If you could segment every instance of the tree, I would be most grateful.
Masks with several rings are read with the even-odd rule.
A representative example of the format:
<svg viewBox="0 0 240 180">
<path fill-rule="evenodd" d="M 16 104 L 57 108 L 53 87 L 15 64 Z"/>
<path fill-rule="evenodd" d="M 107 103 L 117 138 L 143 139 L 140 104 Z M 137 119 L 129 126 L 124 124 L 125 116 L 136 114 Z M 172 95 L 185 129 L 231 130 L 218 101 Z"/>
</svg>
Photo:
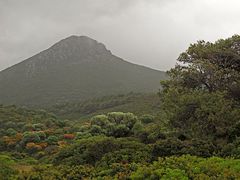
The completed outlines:
<svg viewBox="0 0 240 180">
<path fill-rule="evenodd" d="M 180 86 L 192 89 L 203 89 L 209 92 L 220 91 L 227 91 L 231 97 L 239 99 L 240 91 L 240 36 L 236 35 L 224 40 L 223 39 L 219 40 L 214 43 L 207 42 L 203 41 L 199 41 L 195 44 L 191 44 L 187 51 L 181 54 L 178 59 L 179 62 L 174 69 L 171 69 L 168 73 L 171 79 L 171 84 L 176 86 Z M 167 84 L 163 83 L 164 87 L 171 85 L 168 82 Z"/>
<path fill-rule="evenodd" d="M 159 93 L 162 100 L 162 109 L 168 121 L 175 130 L 190 134 L 190 136 L 203 136 L 201 137 L 210 136 L 214 138 L 226 138 L 229 130 L 240 118 L 239 98 L 238 93 L 240 85 L 240 36 L 237 35 L 225 40 L 220 40 L 214 43 L 199 41 L 197 43 L 190 45 L 187 51 L 181 54 L 178 59 L 178 64 L 168 72 L 170 79 L 162 82 L 163 90 Z"/>
</svg>

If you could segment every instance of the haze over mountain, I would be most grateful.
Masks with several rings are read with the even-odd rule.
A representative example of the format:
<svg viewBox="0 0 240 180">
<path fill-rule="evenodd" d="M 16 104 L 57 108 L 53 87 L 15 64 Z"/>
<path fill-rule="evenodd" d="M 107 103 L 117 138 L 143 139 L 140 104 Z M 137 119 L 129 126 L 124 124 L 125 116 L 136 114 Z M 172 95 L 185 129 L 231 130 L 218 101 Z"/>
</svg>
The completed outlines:
<svg viewBox="0 0 240 180">
<path fill-rule="evenodd" d="M 5 104 L 16 104 L 34 106 L 47 105 L 64 102 L 70 102 L 83 100 L 106 95 L 132 92 L 156 92 L 159 88 L 159 84 L 160 80 L 166 79 L 166 74 L 163 72 L 155 70 L 142 66 L 130 63 L 120 58 L 113 55 L 110 51 L 106 49 L 105 45 L 85 36 L 71 36 L 58 42 L 48 49 L 43 51 L 36 55 L 0 72 L 0 103 Z"/>
</svg>

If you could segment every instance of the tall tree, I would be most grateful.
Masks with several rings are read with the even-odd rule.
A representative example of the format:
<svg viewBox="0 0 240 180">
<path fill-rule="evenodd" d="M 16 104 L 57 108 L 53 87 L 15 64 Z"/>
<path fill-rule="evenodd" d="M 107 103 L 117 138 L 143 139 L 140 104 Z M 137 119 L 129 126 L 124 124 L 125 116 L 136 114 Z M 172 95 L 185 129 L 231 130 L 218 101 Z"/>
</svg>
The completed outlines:
<svg viewBox="0 0 240 180">
<path fill-rule="evenodd" d="M 174 128 L 178 128 L 182 131 L 188 132 L 192 135 L 210 135 L 215 137 L 226 136 L 228 129 L 240 119 L 240 47 L 240 36 L 236 35 L 224 40 L 222 39 L 212 43 L 203 41 L 199 41 L 195 44 L 191 44 L 187 50 L 179 56 L 177 65 L 168 72 L 170 79 L 162 82 L 163 89 L 160 93 L 162 99 L 164 111 L 167 115 L 166 117 Z"/>
<path fill-rule="evenodd" d="M 191 44 L 187 51 L 181 54 L 178 59 L 178 63 L 175 68 L 171 69 L 168 73 L 170 76 L 173 84 L 188 88 L 205 90 L 210 92 L 221 91 L 227 91 L 230 96 L 239 100 L 240 96 L 240 35 L 235 35 L 230 38 L 223 40 L 222 38 L 214 43 L 202 41 L 198 41 L 196 44 Z"/>
</svg>

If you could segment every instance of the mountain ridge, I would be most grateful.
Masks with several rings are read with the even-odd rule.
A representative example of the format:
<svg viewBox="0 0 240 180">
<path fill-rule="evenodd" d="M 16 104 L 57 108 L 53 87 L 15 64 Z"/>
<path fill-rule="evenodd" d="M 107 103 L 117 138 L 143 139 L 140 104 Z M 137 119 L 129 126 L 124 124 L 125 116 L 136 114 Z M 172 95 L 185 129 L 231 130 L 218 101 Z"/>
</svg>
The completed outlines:
<svg viewBox="0 0 240 180">
<path fill-rule="evenodd" d="M 21 64 L 24 63 L 32 58 L 41 54 L 49 50 L 49 49 L 54 47 L 62 42 L 66 41 L 64 40 L 69 40 L 75 38 L 87 38 L 97 42 L 98 43 L 104 46 L 108 52 L 109 52 L 114 56 L 117 58 L 118 58 L 125 62 L 130 63 L 134 65 L 145 67 L 155 71 L 159 71 L 164 72 L 163 70 L 155 69 L 155 68 L 144 65 L 133 63 L 135 62 L 130 62 L 126 60 L 125 60 L 120 57 L 116 55 L 112 54 L 111 50 L 108 50 L 104 44 L 97 41 L 87 36 L 83 35 L 79 36 L 75 35 L 70 35 L 72 36 L 69 36 L 61 40 L 56 43 L 55 43 L 48 48 L 43 50 L 40 52 L 36 54 L 31 56 L 28 58 L 10 66 L 5 68 L 5 69 L 0 70 L 0 73 L 10 69 L 13 68 L 15 68 L 13 67 Z"/>
<path fill-rule="evenodd" d="M 29 105 L 34 104 L 38 105 L 43 103 L 52 104 L 61 101 L 65 102 L 95 97 L 120 93 L 137 92 L 151 92 L 158 87 L 159 81 L 166 78 L 165 73 L 154 69 L 128 62 L 112 54 L 110 50 L 107 49 L 105 45 L 97 41 L 86 36 L 71 36 L 56 43 L 47 49 L 27 59 L 0 72 L 0 103 L 7 104 L 18 104 Z"/>
</svg>

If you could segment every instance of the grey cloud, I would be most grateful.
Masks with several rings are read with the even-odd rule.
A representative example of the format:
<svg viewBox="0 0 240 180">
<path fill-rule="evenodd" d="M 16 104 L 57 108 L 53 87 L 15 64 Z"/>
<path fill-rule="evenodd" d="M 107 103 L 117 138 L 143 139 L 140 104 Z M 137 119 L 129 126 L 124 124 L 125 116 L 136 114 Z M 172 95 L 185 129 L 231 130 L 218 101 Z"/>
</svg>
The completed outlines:
<svg viewBox="0 0 240 180">
<path fill-rule="evenodd" d="M 201 39 L 213 41 L 219 38 L 223 38 L 228 37 L 239 32 L 240 28 L 239 20 L 240 14 L 240 2 L 237 0 L 176 0 L 70 0 L 43 0 L 39 1 L 35 0 L 0 0 L 0 70 L 12 65 L 25 59 L 47 48 L 56 42 L 64 38 L 73 34 L 80 35 L 86 35 L 104 43 L 113 53 L 127 60 L 135 63 L 145 65 L 157 69 L 166 70 L 174 66 L 177 56 L 188 47 L 189 44 Z"/>
</svg>

